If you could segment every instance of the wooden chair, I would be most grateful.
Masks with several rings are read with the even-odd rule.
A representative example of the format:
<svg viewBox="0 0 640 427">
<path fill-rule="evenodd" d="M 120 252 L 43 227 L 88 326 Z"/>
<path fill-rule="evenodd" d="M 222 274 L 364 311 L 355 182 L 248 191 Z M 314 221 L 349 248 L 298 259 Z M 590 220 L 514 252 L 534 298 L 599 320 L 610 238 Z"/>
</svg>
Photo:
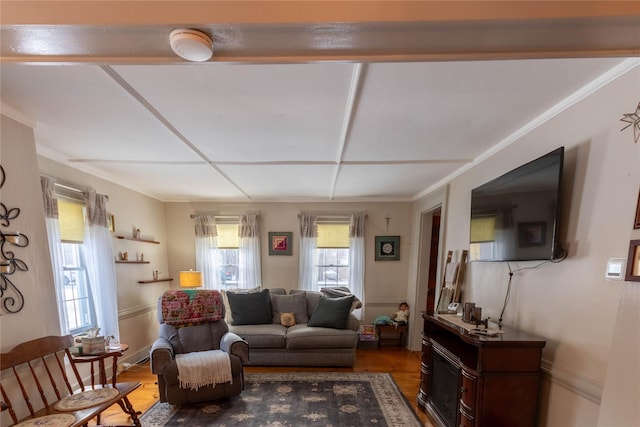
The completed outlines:
<svg viewBox="0 0 640 427">
<path fill-rule="evenodd" d="M 3 381 L 0 385 L 3 410 L 7 409 L 14 423 L 30 419 L 46 416 L 64 417 L 70 420 L 67 424 L 72 427 L 87 426 L 90 419 L 98 418 L 102 412 L 114 404 L 118 404 L 130 417 L 134 426 L 141 427 L 137 412 L 133 408 L 127 396 L 142 384 L 138 383 L 118 383 L 114 381 L 108 384 L 94 384 L 93 379 L 90 387 L 84 385 L 69 349 L 74 343 L 72 335 L 65 336 L 49 336 L 22 343 L 9 352 L 0 355 L 0 365 Z M 68 377 L 65 362 L 65 354 L 79 387 L 75 393 Z M 28 409 L 29 416 L 18 416 L 19 407 L 11 402 L 12 397 L 16 399 L 22 398 L 23 405 Z"/>
</svg>

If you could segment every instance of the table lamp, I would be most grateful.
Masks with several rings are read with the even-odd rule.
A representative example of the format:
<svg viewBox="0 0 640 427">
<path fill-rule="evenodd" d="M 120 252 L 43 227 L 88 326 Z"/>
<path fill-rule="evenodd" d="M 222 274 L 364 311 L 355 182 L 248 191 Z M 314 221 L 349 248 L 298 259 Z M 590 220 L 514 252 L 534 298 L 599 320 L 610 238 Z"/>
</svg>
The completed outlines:
<svg viewBox="0 0 640 427">
<path fill-rule="evenodd" d="M 179 276 L 180 286 L 183 290 L 191 295 L 195 293 L 195 288 L 201 287 L 203 285 L 202 272 L 198 271 L 188 270 L 190 271 L 180 271 Z"/>
</svg>

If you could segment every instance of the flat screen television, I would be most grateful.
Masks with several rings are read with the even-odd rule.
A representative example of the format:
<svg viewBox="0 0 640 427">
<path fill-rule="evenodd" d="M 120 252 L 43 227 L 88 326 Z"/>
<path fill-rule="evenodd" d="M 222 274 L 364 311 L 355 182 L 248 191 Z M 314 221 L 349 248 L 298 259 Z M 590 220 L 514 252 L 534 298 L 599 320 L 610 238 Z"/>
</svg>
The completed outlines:
<svg viewBox="0 0 640 427">
<path fill-rule="evenodd" d="M 558 239 L 558 231 L 561 213 L 561 190 L 564 156 L 564 146 L 517 168 L 472 190 L 471 199 L 471 215 L 469 260 L 474 261 L 519 261 L 552 260 L 560 257 L 562 252 Z"/>
</svg>

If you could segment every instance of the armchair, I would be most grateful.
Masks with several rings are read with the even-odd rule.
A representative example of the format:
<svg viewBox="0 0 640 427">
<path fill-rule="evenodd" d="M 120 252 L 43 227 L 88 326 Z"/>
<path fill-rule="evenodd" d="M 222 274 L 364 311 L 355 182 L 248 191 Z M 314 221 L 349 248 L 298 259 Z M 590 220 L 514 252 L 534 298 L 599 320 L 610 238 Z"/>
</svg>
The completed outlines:
<svg viewBox="0 0 640 427">
<path fill-rule="evenodd" d="M 244 387 L 243 365 L 248 362 L 248 343 L 235 334 L 230 332 L 224 318 L 224 306 L 218 291 L 198 290 L 195 295 L 190 295 L 183 291 L 167 291 L 158 300 L 158 316 L 160 324 L 159 337 L 150 349 L 150 360 L 152 372 L 158 376 L 159 401 L 174 404 L 194 403 L 218 399 L 239 394 Z M 232 381 L 223 383 L 204 385 L 196 389 L 180 387 L 176 355 L 209 350 L 221 350 L 229 355 Z"/>
</svg>

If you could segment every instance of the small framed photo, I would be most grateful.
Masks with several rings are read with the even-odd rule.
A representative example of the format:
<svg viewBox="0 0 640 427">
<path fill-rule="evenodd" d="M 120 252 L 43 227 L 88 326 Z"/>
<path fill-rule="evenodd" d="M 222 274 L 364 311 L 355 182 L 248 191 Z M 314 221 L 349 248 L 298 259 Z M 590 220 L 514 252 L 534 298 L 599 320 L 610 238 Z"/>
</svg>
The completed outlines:
<svg viewBox="0 0 640 427">
<path fill-rule="evenodd" d="M 525 247 L 544 246 L 546 243 L 546 233 L 547 223 L 543 221 L 541 222 L 528 222 L 518 223 L 518 241 L 520 247 Z"/>
<path fill-rule="evenodd" d="M 269 255 L 292 255 L 292 232 L 268 232 L 269 246 Z"/>
<path fill-rule="evenodd" d="M 627 264 L 625 279 L 627 281 L 633 281 L 640 282 L 640 240 L 631 240 L 630 243 Z"/>
<path fill-rule="evenodd" d="M 113 214 L 109 213 L 107 215 L 107 225 L 108 229 L 112 232 L 115 232 L 115 218 Z"/>
<path fill-rule="evenodd" d="M 400 260 L 400 236 L 375 236 L 375 261 L 394 260 Z"/>
</svg>

